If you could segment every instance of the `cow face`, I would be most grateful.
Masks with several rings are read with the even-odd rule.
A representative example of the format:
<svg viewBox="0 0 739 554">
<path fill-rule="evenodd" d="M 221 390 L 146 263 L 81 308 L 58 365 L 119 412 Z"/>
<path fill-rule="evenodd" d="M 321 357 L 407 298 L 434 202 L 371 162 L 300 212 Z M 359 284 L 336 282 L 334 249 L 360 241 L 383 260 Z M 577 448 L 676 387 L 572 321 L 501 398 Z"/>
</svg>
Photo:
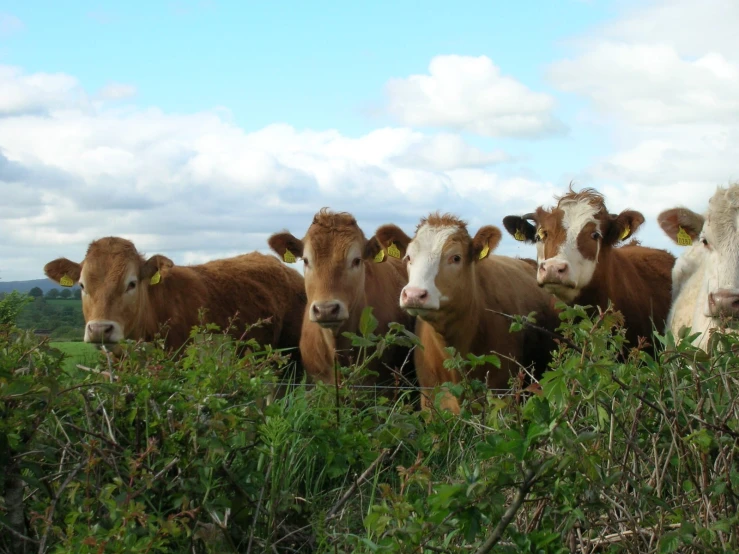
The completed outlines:
<svg viewBox="0 0 739 554">
<path fill-rule="evenodd" d="M 690 245 L 690 249 L 677 262 L 672 274 L 679 272 L 679 278 L 684 282 L 694 276 L 700 276 L 700 288 L 695 299 L 695 309 L 692 327 L 697 333 L 715 327 L 719 319 L 739 317 L 739 184 L 726 189 L 719 187 L 711 199 L 705 217 L 684 208 L 677 208 L 663 212 L 659 217 L 660 226 L 678 245 Z"/>
<path fill-rule="evenodd" d="M 267 240 L 270 246 L 284 261 L 293 262 L 302 257 L 310 321 L 336 332 L 350 318 L 350 314 L 360 312 L 352 308 L 359 305 L 363 306 L 365 297 L 365 263 L 371 263 L 381 250 L 380 246 L 374 238 L 368 241 L 352 216 L 346 213 L 334 213 L 324 208 L 316 214 L 306 236 L 301 240 L 286 232 L 274 234 Z"/>
<path fill-rule="evenodd" d="M 432 214 L 427 218 L 422 219 L 412 240 L 396 225 L 384 225 L 377 230 L 376 237 L 380 244 L 387 249 L 394 245 L 398 248 L 407 264 L 408 283 L 401 291 L 400 306 L 410 314 L 431 321 L 442 311 L 451 306 L 464 294 L 469 294 L 474 266 L 496 248 L 501 238 L 500 230 L 492 226 L 482 227 L 472 239 L 469 235 L 465 223 L 455 217 L 447 215 Z"/>
<path fill-rule="evenodd" d="M 132 242 L 121 238 L 109 237 L 91 242 L 84 260 L 79 264 L 62 257 L 46 264 L 44 271 L 49 278 L 64 286 L 71 286 L 78 282 L 82 291 L 82 306 L 86 324 L 84 338 L 85 342 L 114 343 L 126 338 L 140 338 L 133 336 L 145 315 L 148 287 L 159 284 L 173 266 L 173 262 L 164 256 L 156 255 L 146 260 L 138 253 Z"/>
<path fill-rule="evenodd" d="M 629 210 L 614 215 L 607 212 L 602 195 L 590 188 L 577 193 L 572 191 L 559 199 L 557 206 L 549 210 L 538 207 L 536 212 L 522 216 L 508 216 L 504 218 L 504 227 L 518 240 L 537 244 L 537 280 L 539 285 L 566 303 L 573 303 L 582 289 L 590 283 L 596 270 L 599 259 L 605 255 L 605 251 L 619 242 L 631 237 L 644 221 L 642 213 Z"/>
</svg>

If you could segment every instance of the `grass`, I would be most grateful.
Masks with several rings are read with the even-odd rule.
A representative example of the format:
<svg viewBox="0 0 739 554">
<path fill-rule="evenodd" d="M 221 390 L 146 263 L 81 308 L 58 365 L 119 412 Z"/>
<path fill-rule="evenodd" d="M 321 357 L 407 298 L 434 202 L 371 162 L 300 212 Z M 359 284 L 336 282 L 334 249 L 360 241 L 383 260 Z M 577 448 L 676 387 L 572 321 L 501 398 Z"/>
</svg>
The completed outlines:
<svg viewBox="0 0 739 554">
<path fill-rule="evenodd" d="M 81 342 L 51 342 L 50 346 L 63 352 L 67 357 L 64 362 L 65 369 L 74 369 L 77 364 L 92 366 L 96 364 L 99 357 L 99 353 L 96 347 L 87 343 Z"/>
<path fill-rule="evenodd" d="M 67 307 L 69 306 L 74 308 L 75 312 L 82 313 L 82 304 L 81 300 L 77 299 L 48 299 L 47 297 L 46 301 L 48 305 L 60 308 Z"/>
</svg>

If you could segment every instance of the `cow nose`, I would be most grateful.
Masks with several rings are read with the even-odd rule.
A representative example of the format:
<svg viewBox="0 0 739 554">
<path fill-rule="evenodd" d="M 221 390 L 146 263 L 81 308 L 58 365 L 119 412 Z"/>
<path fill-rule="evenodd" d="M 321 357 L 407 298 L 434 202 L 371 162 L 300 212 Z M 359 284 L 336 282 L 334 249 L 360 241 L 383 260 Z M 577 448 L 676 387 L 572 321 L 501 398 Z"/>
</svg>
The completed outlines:
<svg viewBox="0 0 739 554">
<path fill-rule="evenodd" d="M 401 297 L 401 305 L 408 307 L 423 307 L 426 303 L 429 297 L 428 290 L 417 287 L 406 287 L 402 290 Z"/>
<path fill-rule="evenodd" d="M 91 342 L 110 342 L 114 331 L 114 326 L 112 323 L 104 322 L 101 323 L 97 322 L 91 322 L 87 324 L 88 330 L 88 335 Z"/>
<path fill-rule="evenodd" d="M 708 297 L 709 311 L 712 317 L 726 316 L 733 317 L 739 316 L 739 292 L 725 289 L 720 290 L 710 293 Z"/>
<path fill-rule="evenodd" d="M 569 269 L 568 262 L 562 261 L 546 260 L 539 265 L 539 278 L 545 282 L 561 282 L 567 277 Z"/>
<path fill-rule="evenodd" d="M 336 321 L 340 319 L 341 309 L 341 305 L 339 301 L 331 300 L 332 301 L 314 302 L 311 307 L 311 310 L 314 321 L 320 322 L 323 321 Z"/>
</svg>

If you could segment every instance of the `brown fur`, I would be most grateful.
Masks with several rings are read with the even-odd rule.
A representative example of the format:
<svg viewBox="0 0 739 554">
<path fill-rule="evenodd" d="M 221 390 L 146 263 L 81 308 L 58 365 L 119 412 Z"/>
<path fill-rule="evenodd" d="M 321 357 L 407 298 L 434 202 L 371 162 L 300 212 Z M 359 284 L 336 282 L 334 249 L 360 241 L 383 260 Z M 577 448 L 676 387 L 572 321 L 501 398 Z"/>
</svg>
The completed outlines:
<svg viewBox="0 0 739 554">
<path fill-rule="evenodd" d="M 564 203 L 584 200 L 598 210 L 594 218 L 600 222 L 601 238 L 599 251 L 597 242 L 591 239 L 591 234 L 597 230 L 594 223 L 587 224 L 578 237 L 578 249 L 586 259 L 597 260 L 595 271 L 589 284 L 583 287 L 572 303 L 593 306 L 593 311 L 606 308 L 610 299 L 616 309 L 624 315 L 627 339 L 631 346 L 637 346 L 640 337 L 652 337 L 653 326 L 659 332 L 663 334 L 671 302 L 672 270 L 676 258 L 667 251 L 643 246 L 632 236 L 644 221 L 643 215 L 638 211 L 626 210 L 617 215 L 608 212 L 603 195 L 590 188 L 575 193 L 570 186 L 569 192 L 558 199 L 557 205 L 550 209 L 538 207 L 534 213 L 523 217 L 509 216 L 504 219 L 504 224 L 510 233 L 523 232 L 527 242 L 536 242 L 536 227 L 525 220 L 533 220 L 545 233 L 544 252 L 545 260 L 555 256 L 566 236 L 566 231 L 562 225 L 562 207 Z M 620 246 L 616 244 L 629 239 L 628 243 Z M 622 237 L 623 232 L 628 225 L 629 231 Z"/>
<path fill-rule="evenodd" d="M 287 249 L 297 258 L 302 257 L 306 266 L 305 283 L 307 302 L 304 312 L 300 348 L 305 370 L 313 380 L 329 383 L 335 383 L 334 366 L 338 356 L 344 366 L 357 359 L 358 351 L 342 333 L 347 332 L 359 334 L 360 317 L 365 307 L 371 306 L 379 324 L 374 334 L 381 335 L 387 333 L 390 322 L 398 322 L 413 331 L 414 319 L 398 307 L 399 292 L 407 281 L 405 267 L 399 260 L 385 256 L 385 263 L 376 263 L 372 260 L 381 248 L 375 237 L 367 240 L 352 214 L 333 212 L 324 207 L 315 216 L 302 241 L 287 232 L 273 234 L 268 241 L 272 249 L 283 258 Z M 370 365 L 370 369 L 379 374 L 369 382 L 386 385 L 395 382 L 397 369 L 412 373 L 412 362 L 404 365 L 409 349 L 394 347 L 387 349 L 381 359 Z M 345 306 L 348 318 L 336 329 L 325 328 L 311 318 L 312 303 L 338 300 Z"/>
<path fill-rule="evenodd" d="M 535 310 L 537 324 L 552 331 L 559 324 L 554 305 L 554 297 L 537 286 L 534 267 L 528 261 L 489 254 L 482 260 L 478 259 L 485 244 L 492 252 L 502 236 L 497 228 L 490 226 L 482 227 L 474 237 L 470 237 L 464 222 L 453 216 L 433 214 L 423 220 L 419 228 L 425 223 L 434 226 L 457 226 L 460 230 L 449 237 L 444 248 L 443 259 L 459 254 L 462 258 L 460 271 L 452 277 L 445 275 L 442 263 L 434 283 L 449 300 L 437 311 L 418 316 L 416 330 L 424 348 L 415 350 L 416 369 L 420 387 L 435 387 L 445 382 L 459 383 L 462 377 L 455 371 L 448 371 L 443 365 L 448 356 L 443 349 L 452 346 L 464 357 L 468 354 L 481 355 L 494 352 L 516 359 L 525 366 L 533 365 L 538 376 L 545 370 L 555 345 L 550 336 L 528 329 L 515 333 L 508 332 L 512 321 L 489 310 L 511 315 L 526 315 Z M 502 389 L 508 387 L 509 378 L 517 372 L 518 364 L 501 357 L 501 369 L 489 364 L 479 367 L 472 377 L 486 381 L 489 388 Z M 384 247 L 393 241 L 404 254 L 411 240 L 399 227 L 387 225 L 378 229 L 376 235 Z M 453 397 L 446 395 L 441 406 L 459 413 L 459 405 Z M 423 397 L 423 406 L 427 405 L 428 399 Z"/>
<path fill-rule="evenodd" d="M 235 315 L 233 335 L 240 338 L 246 326 L 262 318 L 271 318 L 271 322 L 254 329 L 245 338 L 253 338 L 261 344 L 281 348 L 296 348 L 299 339 L 301 324 L 300 316 L 305 304 L 302 275 L 282 265 L 277 259 L 256 252 L 191 266 L 176 266 L 166 257 L 157 254 L 146 260 L 130 241 L 115 237 L 107 237 L 92 242 L 83 261 L 79 265 L 63 258 L 45 265 L 45 274 L 57 282 L 66 274 L 77 282 L 84 270 L 86 292 L 83 296 L 83 310 L 86 322 L 92 319 L 108 319 L 123 324 L 125 338 L 148 341 L 153 339 L 163 324 L 167 325 L 165 345 L 178 350 L 187 340 L 192 327 L 198 324 L 198 309 L 205 308 L 205 322 L 218 324 L 224 330 Z M 121 301 L 127 286 L 125 280 L 132 267 L 139 279 L 135 297 L 128 301 Z M 162 280 L 153 286 L 149 281 L 158 269 Z"/>
</svg>

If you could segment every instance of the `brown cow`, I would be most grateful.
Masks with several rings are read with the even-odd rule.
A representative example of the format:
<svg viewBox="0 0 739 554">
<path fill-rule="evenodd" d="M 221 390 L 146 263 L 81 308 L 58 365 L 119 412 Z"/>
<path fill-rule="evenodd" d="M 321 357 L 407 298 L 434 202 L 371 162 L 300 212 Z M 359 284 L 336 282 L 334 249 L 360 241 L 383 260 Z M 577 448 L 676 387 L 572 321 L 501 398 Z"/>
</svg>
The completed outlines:
<svg viewBox="0 0 739 554">
<path fill-rule="evenodd" d="M 652 337 L 652 321 L 658 332 L 663 333 L 671 302 L 671 271 L 676 258 L 667 251 L 640 246 L 634 241 L 621 247 L 615 245 L 633 236 L 645 219 L 638 211 L 626 210 L 617 215 L 608 213 L 603 195 L 592 189 L 576 192 L 570 187 L 569 192 L 558 199 L 557 205 L 548 211 L 539 206 L 534 214 L 504 217 L 505 228 L 518 240 L 536 244 L 538 265 L 537 280 L 540 285 L 568 304 L 590 305 L 594 310 L 607 308 L 609 299 L 624 316 L 627 341 L 635 347 L 639 337 Z"/>
<path fill-rule="evenodd" d="M 435 213 L 420 221 L 413 240 L 394 224 L 379 227 L 375 236 L 385 248 L 398 247 L 407 262 L 409 281 L 399 296 L 400 307 L 418 317 L 416 330 L 424 349 L 415 351 L 416 369 L 420 386 L 433 388 L 446 382 L 458 383 L 461 378 L 457 371 L 450 371 L 444 367 L 444 360 L 449 357 L 444 348 L 453 346 L 463 357 L 468 354 L 483 355 L 493 351 L 501 355 L 501 369 L 489 363 L 477 368 L 473 378 L 486 380 L 489 388 L 506 389 L 510 378 L 520 363 L 525 366 L 534 365 L 536 375 L 545 370 L 555 345 L 548 335 L 528 328 L 520 332 L 510 333 L 511 320 L 493 312 L 501 312 L 508 315 L 526 315 L 535 311 L 537 324 L 551 331 L 558 326 L 558 318 L 554 307 L 555 299 L 536 285 L 535 266 L 524 260 L 490 254 L 501 240 L 501 230 L 492 226 L 483 226 L 472 239 L 464 222 L 454 216 Z M 459 402 L 450 395 L 445 395 L 440 405 L 459 414 Z M 422 406 L 427 408 L 429 400 L 423 395 Z"/>
<path fill-rule="evenodd" d="M 86 323 L 84 341 L 95 343 L 115 343 L 123 339 L 151 341 L 165 322 L 169 327 L 164 341 L 168 348 L 179 349 L 188 339 L 192 327 L 199 324 L 198 309 L 205 308 L 205 322 L 218 324 L 224 331 L 235 315 L 233 335 L 240 338 L 246 327 L 260 319 L 272 318 L 270 322 L 254 328 L 245 338 L 252 338 L 262 345 L 270 345 L 276 348 L 296 348 L 299 339 L 305 296 L 302 276 L 297 271 L 287 268 L 277 259 L 257 252 L 190 266 L 177 266 L 165 256 L 155 255 L 147 259 L 139 253 L 131 241 L 116 237 L 107 237 L 92 241 L 81 264 L 62 257 L 46 264 L 44 271 L 49 278 L 67 287 L 79 282 L 82 291 L 82 305 Z"/>
<path fill-rule="evenodd" d="M 398 259 L 386 255 L 374 237 L 368 240 L 350 213 L 334 213 L 324 207 L 314 217 L 305 237 L 301 240 L 287 232 L 276 233 L 269 238 L 269 246 L 288 263 L 303 258 L 307 299 L 300 343 L 301 356 L 306 372 L 313 380 L 335 384 L 335 361 L 338 353 L 344 353 L 342 363 L 347 366 L 358 353 L 349 340 L 342 336 L 342 332 L 359 333 L 360 316 L 365 307 L 371 306 L 379 324 L 375 334 L 386 334 L 390 322 L 397 322 L 412 331 L 414 320 L 397 306 L 397 298 L 407 278 L 404 266 Z M 377 384 L 393 384 L 396 369 L 412 375 L 412 364 L 406 363 L 408 348 L 393 347 L 387 350 L 380 361 L 369 367 L 379 375 L 373 381 Z M 382 256 L 388 263 L 376 263 Z"/>
</svg>

